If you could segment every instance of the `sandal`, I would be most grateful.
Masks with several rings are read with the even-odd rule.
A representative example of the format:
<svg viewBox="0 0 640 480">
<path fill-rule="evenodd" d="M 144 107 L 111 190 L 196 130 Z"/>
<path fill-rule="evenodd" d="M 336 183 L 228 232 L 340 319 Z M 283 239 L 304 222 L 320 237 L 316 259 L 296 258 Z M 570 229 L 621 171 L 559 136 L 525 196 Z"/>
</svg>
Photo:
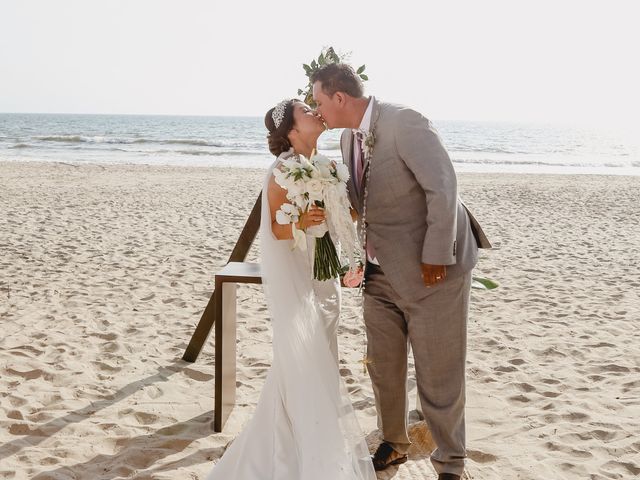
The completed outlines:
<svg viewBox="0 0 640 480">
<path fill-rule="evenodd" d="M 404 463 L 408 460 L 408 456 L 409 455 L 405 454 L 390 461 L 390 457 L 395 451 L 391 445 L 385 441 L 378 447 L 376 453 L 372 456 L 372 460 L 375 470 L 378 471 L 383 470 L 393 465 L 398 465 Z"/>
</svg>

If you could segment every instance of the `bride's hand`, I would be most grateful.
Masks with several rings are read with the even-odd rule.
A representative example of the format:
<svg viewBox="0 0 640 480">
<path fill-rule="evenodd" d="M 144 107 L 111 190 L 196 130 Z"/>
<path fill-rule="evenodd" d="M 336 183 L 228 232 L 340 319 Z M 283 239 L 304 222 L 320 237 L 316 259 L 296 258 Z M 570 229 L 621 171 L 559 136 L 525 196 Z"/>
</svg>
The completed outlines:
<svg viewBox="0 0 640 480">
<path fill-rule="evenodd" d="M 304 230 L 310 227 L 322 224 L 325 220 L 325 214 L 324 209 L 318 207 L 314 205 L 307 211 L 301 214 L 299 221 L 296 225 L 297 229 Z"/>
</svg>

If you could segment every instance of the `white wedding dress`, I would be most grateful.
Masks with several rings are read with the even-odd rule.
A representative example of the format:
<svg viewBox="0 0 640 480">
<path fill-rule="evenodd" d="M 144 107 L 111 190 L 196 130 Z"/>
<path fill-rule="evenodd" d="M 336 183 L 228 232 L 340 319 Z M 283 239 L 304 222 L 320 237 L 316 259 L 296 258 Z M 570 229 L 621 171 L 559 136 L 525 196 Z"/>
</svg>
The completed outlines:
<svg viewBox="0 0 640 480">
<path fill-rule="evenodd" d="M 207 476 L 208 480 L 376 480 L 366 444 L 338 369 L 337 352 L 337 324 L 340 311 L 340 288 L 338 280 L 321 282 L 313 280 L 314 236 L 306 235 L 307 250 L 292 249 L 292 240 L 277 240 L 272 233 L 267 191 L 272 169 L 288 154 L 283 154 L 270 168 L 262 190 L 261 235 L 261 261 L 264 287 L 273 327 L 273 361 L 253 417 Z"/>
</svg>

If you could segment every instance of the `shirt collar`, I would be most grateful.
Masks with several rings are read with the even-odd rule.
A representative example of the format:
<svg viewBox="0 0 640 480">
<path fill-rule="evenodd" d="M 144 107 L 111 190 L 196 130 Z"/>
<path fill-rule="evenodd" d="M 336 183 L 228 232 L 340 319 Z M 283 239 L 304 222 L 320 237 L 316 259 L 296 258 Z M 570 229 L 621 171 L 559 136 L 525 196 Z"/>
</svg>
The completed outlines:
<svg viewBox="0 0 640 480">
<path fill-rule="evenodd" d="M 370 96 L 368 105 L 366 110 L 361 121 L 360 125 L 358 129 L 352 129 L 353 135 L 359 131 L 365 134 L 369 133 L 371 125 L 372 109 L 373 109 L 374 97 Z"/>
</svg>

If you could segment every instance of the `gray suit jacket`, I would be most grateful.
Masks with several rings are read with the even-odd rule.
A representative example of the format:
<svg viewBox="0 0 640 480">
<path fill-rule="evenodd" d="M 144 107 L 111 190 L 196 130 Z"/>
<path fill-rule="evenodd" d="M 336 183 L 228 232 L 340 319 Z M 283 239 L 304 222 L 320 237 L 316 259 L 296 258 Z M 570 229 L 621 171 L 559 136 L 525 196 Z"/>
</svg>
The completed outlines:
<svg viewBox="0 0 640 480">
<path fill-rule="evenodd" d="M 375 138 L 372 157 L 365 164 L 365 175 L 370 168 L 366 218 L 367 238 L 374 248 L 381 267 L 392 286 L 400 296 L 412 301 L 424 297 L 428 292 L 422 280 L 421 264 L 447 265 L 447 279 L 453 279 L 471 270 L 477 262 L 479 248 L 491 248 L 480 226 L 458 198 L 456 176 L 450 159 L 438 135 L 430 121 L 417 112 L 403 106 L 374 101 L 371 123 Z M 342 156 L 353 178 L 353 133 L 347 128 L 341 135 Z M 363 191 L 356 191 L 352 177 L 347 184 L 352 206 L 362 215 Z"/>
</svg>

